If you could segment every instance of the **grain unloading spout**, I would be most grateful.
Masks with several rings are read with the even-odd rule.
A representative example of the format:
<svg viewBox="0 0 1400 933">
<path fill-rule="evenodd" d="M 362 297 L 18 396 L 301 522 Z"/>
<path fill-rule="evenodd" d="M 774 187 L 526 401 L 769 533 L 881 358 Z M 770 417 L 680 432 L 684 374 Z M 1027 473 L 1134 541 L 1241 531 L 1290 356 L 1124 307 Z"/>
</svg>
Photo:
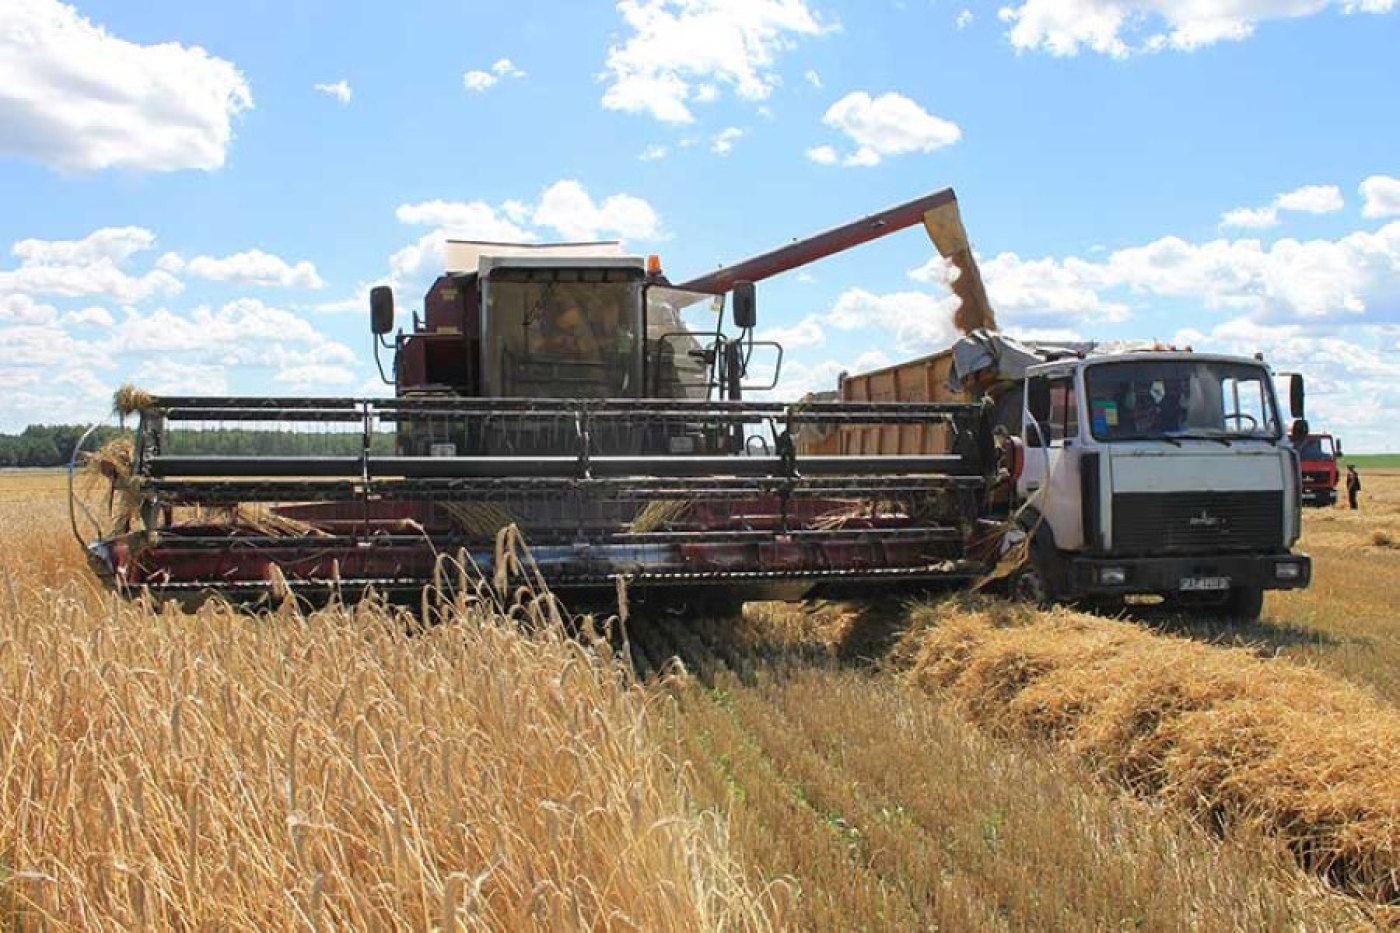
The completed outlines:
<svg viewBox="0 0 1400 933">
<path fill-rule="evenodd" d="M 954 324 L 960 332 L 967 333 L 976 329 L 995 330 L 997 326 L 994 313 L 989 300 L 961 218 L 956 198 L 951 198 L 946 202 L 932 207 L 923 214 L 923 223 L 931 241 L 940 255 L 951 262 L 957 274 L 950 283 L 951 290 L 961 300 L 954 317 Z"/>
<path fill-rule="evenodd" d="M 950 205 L 956 218 L 956 196 L 951 188 L 945 188 L 886 209 L 689 280 L 679 285 L 682 289 L 717 294 L 731 290 L 737 281 L 758 282 L 883 237 L 919 223 L 942 207 Z"/>
</svg>

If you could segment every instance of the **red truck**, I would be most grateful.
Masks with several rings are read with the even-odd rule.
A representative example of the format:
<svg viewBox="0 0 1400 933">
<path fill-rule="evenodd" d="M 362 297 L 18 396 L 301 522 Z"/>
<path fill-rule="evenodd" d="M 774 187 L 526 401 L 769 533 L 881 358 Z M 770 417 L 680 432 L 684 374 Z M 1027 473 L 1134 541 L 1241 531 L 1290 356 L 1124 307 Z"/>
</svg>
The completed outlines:
<svg viewBox="0 0 1400 933">
<path fill-rule="evenodd" d="M 1310 433 L 1298 447 L 1302 477 L 1303 503 L 1327 508 L 1336 502 L 1339 479 L 1338 459 L 1343 455 L 1341 442 L 1328 433 Z"/>
</svg>

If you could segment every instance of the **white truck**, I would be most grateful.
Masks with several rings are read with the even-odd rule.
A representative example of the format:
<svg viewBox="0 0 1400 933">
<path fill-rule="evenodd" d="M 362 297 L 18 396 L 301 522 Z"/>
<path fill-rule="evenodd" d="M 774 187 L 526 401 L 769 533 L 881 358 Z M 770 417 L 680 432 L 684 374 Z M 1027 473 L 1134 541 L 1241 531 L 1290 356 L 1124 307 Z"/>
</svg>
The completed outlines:
<svg viewBox="0 0 1400 933">
<path fill-rule="evenodd" d="M 1307 434 L 1302 377 L 1291 378 L 1288 423 L 1276 397 L 1273 373 L 1261 360 L 1197 353 L 1173 348 L 1024 344 L 985 329 L 970 333 L 949 350 L 870 373 L 843 377 L 836 395 L 847 401 L 947 401 L 983 398 L 1005 462 L 1004 481 L 991 498 L 990 520 L 1015 523 L 1005 546 L 1026 542 L 1027 558 L 1008 580 L 1014 594 L 1033 601 L 1120 604 L 1126 596 L 1151 595 L 1203 613 L 1258 618 L 1265 590 L 1307 587 L 1311 571 L 1310 557 L 1293 550 L 1301 531 L 1300 463 L 1290 440 Z M 832 439 L 845 453 L 939 453 L 958 440 L 938 432 L 879 433 L 857 429 Z"/>
</svg>

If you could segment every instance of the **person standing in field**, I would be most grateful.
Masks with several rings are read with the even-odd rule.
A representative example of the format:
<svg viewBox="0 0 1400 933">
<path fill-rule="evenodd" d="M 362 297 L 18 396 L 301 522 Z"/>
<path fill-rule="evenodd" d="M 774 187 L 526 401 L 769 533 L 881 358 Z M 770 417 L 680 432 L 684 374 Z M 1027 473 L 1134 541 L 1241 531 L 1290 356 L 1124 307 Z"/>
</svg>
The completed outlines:
<svg viewBox="0 0 1400 933">
<path fill-rule="evenodd" d="M 1346 484 L 1346 488 L 1349 506 L 1352 511 L 1358 509 L 1358 497 L 1362 487 L 1359 475 L 1354 465 L 1348 465 L 1347 469 Z"/>
</svg>

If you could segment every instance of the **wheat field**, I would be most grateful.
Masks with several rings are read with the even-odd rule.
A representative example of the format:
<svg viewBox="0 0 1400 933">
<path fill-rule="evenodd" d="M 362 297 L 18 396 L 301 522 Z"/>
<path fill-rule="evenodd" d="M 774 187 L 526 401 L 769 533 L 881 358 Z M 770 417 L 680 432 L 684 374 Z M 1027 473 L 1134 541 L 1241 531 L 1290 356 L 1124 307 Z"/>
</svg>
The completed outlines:
<svg viewBox="0 0 1400 933">
<path fill-rule="evenodd" d="M 193 615 L 120 601 L 92 586 L 69 530 L 61 485 L 53 474 L 0 474 L 0 736 L 0 916 L 8 929 L 460 929 L 1363 929 L 1394 924 L 1396 799 L 1391 732 L 1400 703 L 1395 537 L 1400 537 L 1400 477 L 1369 477 L 1363 511 L 1308 512 L 1305 545 L 1317 562 L 1312 590 L 1269 597 L 1263 623 L 1240 627 L 1173 617 L 1120 621 L 1026 612 L 983 600 L 802 607 L 752 604 L 741 619 L 631 620 L 626 633 L 558 624 L 547 600 L 505 613 L 488 602 L 459 599 L 429 631 L 383 605 L 249 616 L 210 606 Z M 1241 697 L 1260 698 L 1295 717 L 1284 721 L 1292 770 L 1254 773 L 1241 747 L 1268 739 L 1276 723 L 1241 720 Z M 1213 772 L 1165 770 L 1193 713 L 1218 716 Z M 1136 702 L 1204 675 L 1206 700 L 1158 704 L 1158 728 L 1125 728 Z M 1118 648 L 1088 680 L 1078 675 L 1076 637 Z M 1297 804 L 1314 785 L 1332 790 L 1308 823 Z M 1128 673 L 1146 666 L 1160 679 L 1134 682 Z M 1274 777 L 1272 797 L 1248 784 Z"/>
</svg>

